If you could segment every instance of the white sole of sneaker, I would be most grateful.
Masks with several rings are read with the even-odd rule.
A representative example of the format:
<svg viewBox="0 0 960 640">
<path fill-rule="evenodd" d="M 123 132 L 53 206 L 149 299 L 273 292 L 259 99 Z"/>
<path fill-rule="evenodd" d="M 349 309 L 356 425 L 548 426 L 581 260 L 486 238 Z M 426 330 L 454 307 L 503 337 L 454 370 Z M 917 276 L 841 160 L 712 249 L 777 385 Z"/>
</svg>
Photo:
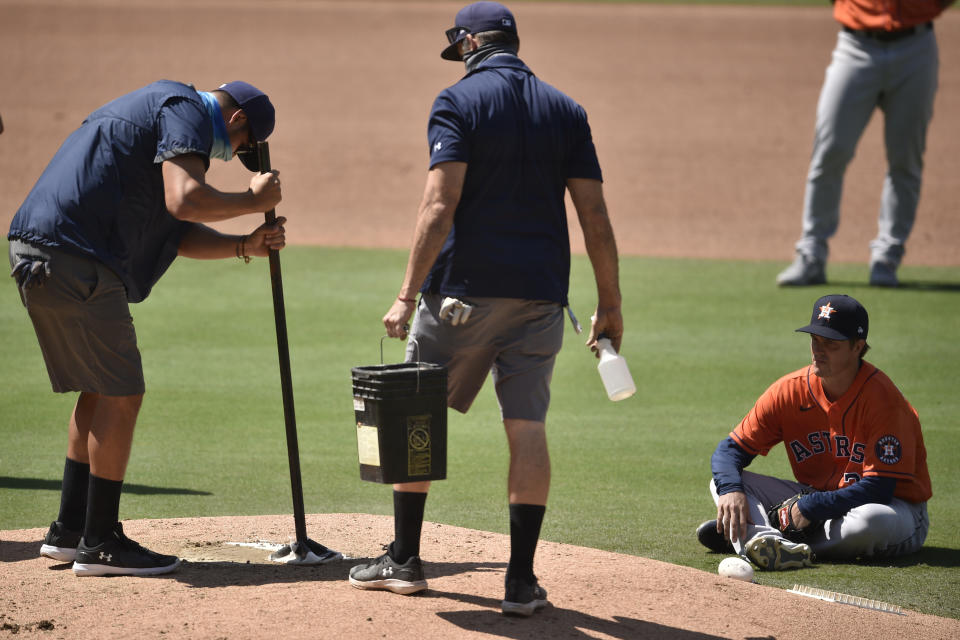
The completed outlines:
<svg viewBox="0 0 960 640">
<path fill-rule="evenodd" d="M 427 584 L 426 580 L 413 582 L 391 579 L 368 581 L 360 581 L 349 576 L 349 582 L 353 587 L 366 590 L 387 590 L 400 595 L 407 595 L 420 592 L 427 589 Z"/>
<path fill-rule="evenodd" d="M 548 600 L 541 600 L 535 599 L 527 603 L 520 603 L 510 602 L 505 600 L 501 602 L 501 609 L 502 613 L 510 615 L 518 615 L 527 617 L 531 616 L 537 611 L 545 607 L 549 604 Z"/>
<path fill-rule="evenodd" d="M 66 548 L 43 544 L 40 550 L 40 555 L 52 559 L 62 562 L 74 562 L 77 552 L 76 548 Z"/>
<path fill-rule="evenodd" d="M 78 576 L 99 576 L 118 575 L 141 576 L 149 576 L 160 575 L 172 572 L 180 566 L 182 560 L 178 559 L 170 565 L 159 567 L 135 568 L 113 566 L 98 564 L 86 564 L 74 562 L 73 567 L 74 574 Z"/>
</svg>

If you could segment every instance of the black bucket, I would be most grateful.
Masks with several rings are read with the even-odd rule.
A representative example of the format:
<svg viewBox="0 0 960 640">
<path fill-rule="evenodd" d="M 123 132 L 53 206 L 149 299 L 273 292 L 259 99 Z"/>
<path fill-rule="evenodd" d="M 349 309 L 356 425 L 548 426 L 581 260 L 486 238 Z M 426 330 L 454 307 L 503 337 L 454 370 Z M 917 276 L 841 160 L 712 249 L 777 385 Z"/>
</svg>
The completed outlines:
<svg viewBox="0 0 960 640">
<path fill-rule="evenodd" d="M 362 480 L 389 484 L 446 479 L 447 424 L 447 367 L 421 362 L 407 363 L 356 367 L 352 369 L 353 392 L 360 472 Z"/>
</svg>

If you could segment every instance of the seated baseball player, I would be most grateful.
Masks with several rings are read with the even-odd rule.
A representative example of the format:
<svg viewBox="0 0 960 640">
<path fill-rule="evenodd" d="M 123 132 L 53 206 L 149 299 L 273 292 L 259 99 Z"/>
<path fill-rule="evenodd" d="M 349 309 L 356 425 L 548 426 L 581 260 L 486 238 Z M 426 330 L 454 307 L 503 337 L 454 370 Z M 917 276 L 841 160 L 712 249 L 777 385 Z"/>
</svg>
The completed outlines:
<svg viewBox="0 0 960 640">
<path fill-rule="evenodd" d="M 815 302 L 810 323 L 796 331 L 810 334 L 812 363 L 777 380 L 763 394 L 739 425 L 718 445 L 712 457 L 710 490 L 717 507 L 717 518 L 703 523 L 696 529 L 699 541 L 714 552 L 739 553 L 764 571 L 808 567 L 817 559 L 846 560 L 897 556 L 919 551 L 930 528 L 926 504 L 932 494 L 918 414 L 886 375 L 863 358 L 867 351 L 868 313 L 860 303 L 846 295 L 826 295 Z M 766 455 L 778 443 L 783 441 L 796 481 L 743 471 L 757 455 Z"/>
</svg>

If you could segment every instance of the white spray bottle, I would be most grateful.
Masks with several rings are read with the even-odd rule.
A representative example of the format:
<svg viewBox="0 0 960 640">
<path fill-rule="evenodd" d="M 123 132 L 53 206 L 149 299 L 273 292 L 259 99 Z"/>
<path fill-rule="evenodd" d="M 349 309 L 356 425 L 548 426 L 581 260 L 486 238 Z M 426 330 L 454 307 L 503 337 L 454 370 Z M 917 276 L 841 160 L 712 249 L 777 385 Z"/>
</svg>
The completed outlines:
<svg viewBox="0 0 960 640">
<path fill-rule="evenodd" d="M 636 387 L 624 357 L 616 352 L 608 338 L 600 337 L 597 341 L 600 358 L 598 370 L 610 401 L 619 401 L 634 395 Z"/>
</svg>

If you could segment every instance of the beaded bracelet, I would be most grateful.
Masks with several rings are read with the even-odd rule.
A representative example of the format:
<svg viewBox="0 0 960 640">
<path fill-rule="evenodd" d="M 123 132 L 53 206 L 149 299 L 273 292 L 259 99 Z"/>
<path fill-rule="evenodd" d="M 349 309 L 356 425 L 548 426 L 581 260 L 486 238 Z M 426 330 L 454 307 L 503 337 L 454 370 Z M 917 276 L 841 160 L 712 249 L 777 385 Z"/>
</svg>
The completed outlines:
<svg viewBox="0 0 960 640">
<path fill-rule="evenodd" d="M 252 257 L 247 255 L 245 251 L 245 242 L 248 236 L 244 235 L 237 244 L 236 248 L 236 252 L 237 258 L 242 260 L 246 263 L 251 263 Z"/>
</svg>

